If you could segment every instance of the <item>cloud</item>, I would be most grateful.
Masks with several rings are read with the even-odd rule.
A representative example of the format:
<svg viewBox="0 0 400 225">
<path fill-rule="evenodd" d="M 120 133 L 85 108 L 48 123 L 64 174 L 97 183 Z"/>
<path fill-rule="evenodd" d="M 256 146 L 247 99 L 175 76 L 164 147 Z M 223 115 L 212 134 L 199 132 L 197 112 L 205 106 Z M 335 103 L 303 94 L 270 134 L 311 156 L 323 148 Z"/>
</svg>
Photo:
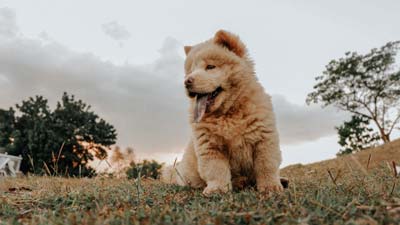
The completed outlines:
<svg viewBox="0 0 400 225">
<path fill-rule="evenodd" d="M 0 8 L 0 36 L 7 37 L 11 37 L 16 36 L 16 35 L 18 31 L 18 27 L 16 21 L 16 14 L 14 10 L 7 8 Z"/>
<path fill-rule="evenodd" d="M 340 112 L 333 108 L 325 108 L 323 109 L 316 105 L 309 106 L 307 105 L 299 105 L 288 102 L 282 95 L 274 95 L 272 99 L 277 120 L 277 124 L 281 139 L 282 144 L 291 145 L 318 140 L 323 137 L 327 137 L 336 134 L 334 127 L 340 125 L 348 116 L 346 113 Z"/>
<path fill-rule="evenodd" d="M 107 23 L 106 23 L 101 26 L 104 33 L 113 39 L 117 41 L 121 41 L 129 39 L 131 36 L 130 32 L 124 27 L 117 22 L 116 21 L 112 21 Z"/>
<path fill-rule="evenodd" d="M 30 96 L 38 94 L 44 95 L 53 103 L 60 98 L 63 91 L 71 93 L 91 104 L 95 111 L 117 127 L 119 135 L 119 144 L 133 146 L 139 151 L 168 151 L 179 149 L 189 136 L 186 113 L 187 103 L 182 84 L 183 77 L 182 73 L 183 59 L 177 54 L 161 53 L 159 58 L 149 65 L 133 66 L 128 64 L 120 66 L 104 61 L 89 53 L 76 53 L 55 42 L 44 42 L 37 40 L 17 38 L 7 41 L 0 40 L 0 90 L 0 107 L 6 108 Z M 170 48 L 171 41 L 163 44 L 163 48 Z"/>
<path fill-rule="evenodd" d="M 159 51 L 159 56 L 154 62 L 144 65 L 134 65 L 128 64 L 118 65 L 102 60 L 93 54 L 76 52 L 50 39 L 31 39 L 21 36 L 0 36 L 0 108 L 7 108 L 31 96 L 39 94 L 46 96 L 53 107 L 65 90 L 92 105 L 93 110 L 116 127 L 118 134 L 118 144 L 122 146 L 133 146 L 138 154 L 147 155 L 158 152 L 164 154 L 181 151 L 189 139 L 190 131 L 188 124 L 187 110 L 188 104 L 183 87 L 183 59 L 180 54 L 182 47 L 178 41 L 172 38 L 166 38 Z M 273 99 L 278 122 L 278 126 L 283 144 L 290 145 L 314 140 L 334 134 L 333 127 L 337 125 L 343 120 L 344 116 L 331 109 L 323 109 L 292 104 L 283 97 L 275 95 Z M 12 11 L 1 9 L 0 18 L 12 18 L 1 22 L 11 28 L 9 34 L 15 35 L 18 31 Z"/>
</svg>

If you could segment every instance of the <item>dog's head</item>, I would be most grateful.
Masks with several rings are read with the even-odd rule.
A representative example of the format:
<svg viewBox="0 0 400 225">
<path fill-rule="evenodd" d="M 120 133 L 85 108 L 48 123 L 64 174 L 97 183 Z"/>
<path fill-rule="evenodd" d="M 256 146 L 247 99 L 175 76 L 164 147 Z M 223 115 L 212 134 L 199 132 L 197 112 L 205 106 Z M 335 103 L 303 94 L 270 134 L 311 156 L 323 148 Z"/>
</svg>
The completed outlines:
<svg viewBox="0 0 400 225">
<path fill-rule="evenodd" d="M 194 46 L 185 46 L 185 52 L 187 56 L 185 63 L 185 79 L 184 83 L 186 88 L 187 95 L 191 98 L 194 112 L 194 121 L 199 123 L 205 114 L 214 112 L 228 102 L 232 104 L 235 88 L 246 78 L 242 75 L 247 73 L 243 70 L 248 70 L 247 74 L 252 72 L 252 64 L 247 55 L 247 51 L 245 46 L 237 36 L 224 30 L 219 30 L 212 39 Z"/>
</svg>

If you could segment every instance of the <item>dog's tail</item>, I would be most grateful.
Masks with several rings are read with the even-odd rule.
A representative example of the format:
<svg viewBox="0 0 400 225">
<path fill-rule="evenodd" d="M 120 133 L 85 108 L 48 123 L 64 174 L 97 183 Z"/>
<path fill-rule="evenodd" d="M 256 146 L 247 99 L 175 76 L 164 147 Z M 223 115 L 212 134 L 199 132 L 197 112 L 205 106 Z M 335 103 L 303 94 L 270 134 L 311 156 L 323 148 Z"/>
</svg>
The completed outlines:
<svg viewBox="0 0 400 225">
<path fill-rule="evenodd" d="M 161 179 L 160 177 L 161 182 L 168 184 L 174 184 L 182 186 L 192 186 L 191 181 L 184 177 L 184 174 L 181 173 L 182 169 L 179 167 L 181 166 L 180 163 L 175 163 L 174 165 L 170 166 L 164 166 L 161 170 Z"/>
<path fill-rule="evenodd" d="M 178 175 L 175 166 L 171 165 L 169 166 L 164 166 L 161 170 L 161 180 L 163 183 L 170 184 L 178 184 Z"/>
</svg>

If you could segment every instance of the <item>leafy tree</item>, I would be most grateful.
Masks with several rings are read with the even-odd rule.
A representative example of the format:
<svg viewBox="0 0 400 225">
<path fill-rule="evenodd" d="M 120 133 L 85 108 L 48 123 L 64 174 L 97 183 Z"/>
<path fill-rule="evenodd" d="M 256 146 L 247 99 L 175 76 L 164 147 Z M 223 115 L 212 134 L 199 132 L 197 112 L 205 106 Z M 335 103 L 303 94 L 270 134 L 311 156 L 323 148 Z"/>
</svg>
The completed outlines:
<svg viewBox="0 0 400 225">
<path fill-rule="evenodd" d="M 8 110 L 4 110 L 0 109 L 0 147 L 2 146 L 4 147 L 10 145 L 12 142 L 11 135 L 14 129 L 15 123 L 15 113 L 13 109 L 11 108 Z"/>
<path fill-rule="evenodd" d="M 40 96 L 23 101 L 21 105 L 16 106 L 19 116 L 16 117 L 10 116 L 10 120 L 0 120 L 0 133 L 3 132 L 7 133 L 7 124 L 13 124 L 13 131 L 7 138 L 12 140 L 11 144 L 5 142 L 0 144 L 5 147 L 10 154 L 18 155 L 22 155 L 23 159 L 21 166 L 22 172 L 43 173 L 43 171 L 53 174 L 76 176 L 90 176 L 94 175 L 94 170 L 87 164 L 95 157 L 101 159 L 105 159 L 110 145 L 114 144 L 116 139 L 116 132 L 113 126 L 109 124 L 91 111 L 89 106 L 80 100 L 75 100 L 74 96 L 70 96 L 65 92 L 61 100 L 53 112 L 49 109 L 47 100 Z M 13 114 L 13 108 L 8 114 Z"/>
<path fill-rule="evenodd" d="M 343 155 L 352 153 L 357 152 L 376 145 L 377 141 L 380 139 L 378 133 L 373 133 L 373 129 L 369 127 L 370 121 L 369 119 L 361 116 L 353 115 L 350 121 L 346 121 L 342 126 L 336 127 L 339 137 L 339 143 L 343 148 L 339 151 L 337 155 Z"/>
<path fill-rule="evenodd" d="M 131 162 L 130 167 L 126 172 L 128 179 L 136 178 L 141 177 L 157 179 L 158 178 L 160 174 L 160 170 L 162 166 L 163 165 L 154 160 L 150 161 L 144 160 L 143 162 L 139 163 Z"/>
<path fill-rule="evenodd" d="M 393 130 L 400 121 L 400 71 L 395 65 L 395 60 L 399 47 L 400 41 L 395 42 L 390 42 L 378 49 L 374 48 L 368 53 L 364 55 L 353 52 L 346 53 L 345 57 L 338 60 L 332 60 L 326 67 L 326 69 L 321 76 L 316 77 L 317 84 L 314 87 L 314 91 L 307 95 L 307 103 L 315 103 L 322 102 L 324 106 L 333 105 L 340 109 L 368 119 L 374 122 L 380 132 L 380 137 L 385 143 L 390 141 L 390 136 Z"/>
<path fill-rule="evenodd" d="M 48 142 L 49 138 L 50 130 L 48 129 L 51 124 L 50 110 L 47 104 L 47 100 L 40 96 L 36 96 L 35 98 L 30 98 L 22 103 L 21 105 L 16 105 L 16 108 L 20 115 L 14 118 L 14 129 L 10 136 L 13 141 L 9 146 L 5 146 L 8 152 L 14 155 L 22 155 L 23 160 L 21 164 L 21 171 L 25 173 L 28 172 L 39 173 L 43 167 L 48 161 L 46 156 L 50 157 L 48 152 L 51 147 Z"/>
</svg>

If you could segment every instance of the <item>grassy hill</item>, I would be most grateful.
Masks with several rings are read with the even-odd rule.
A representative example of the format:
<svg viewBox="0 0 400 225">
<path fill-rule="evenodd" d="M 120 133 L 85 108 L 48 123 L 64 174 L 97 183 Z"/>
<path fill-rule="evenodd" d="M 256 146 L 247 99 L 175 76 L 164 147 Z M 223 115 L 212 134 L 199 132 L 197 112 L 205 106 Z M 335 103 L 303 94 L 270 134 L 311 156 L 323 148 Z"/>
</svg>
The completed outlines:
<svg viewBox="0 0 400 225">
<path fill-rule="evenodd" d="M 201 195 L 201 190 L 160 184 L 157 180 L 130 180 L 109 178 L 80 179 L 48 177 L 29 177 L 0 180 L 0 224 L 17 224 L 21 223 L 40 224 L 232 224 L 400 224 L 400 185 L 399 178 L 394 176 L 392 161 L 400 165 L 400 139 L 389 144 L 353 155 L 306 165 L 295 165 L 284 168 L 282 174 L 290 178 L 290 186 L 283 194 L 261 195 L 252 189 L 206 198 Z"/>
<path fill-rule="evenodd" d="M 306 165 L 298 164 L 287 166 L 281 170 L 281 174 L 290 178 L 301 178 L 299 179 L 310 178 L 317 176 L 324 176 L 328 173 L 329 174 L 328 170 L 333 171 L 340 171 L 340 173 L 353 173 L 354 171 L 368 173 L 368 171 L 378 167 L 384 166 L 391 167 L 394 161 L 400 167 L 400 138 L 387 144 L 359 152 L 355 154 L 343 156 Z"/>
</svg>

